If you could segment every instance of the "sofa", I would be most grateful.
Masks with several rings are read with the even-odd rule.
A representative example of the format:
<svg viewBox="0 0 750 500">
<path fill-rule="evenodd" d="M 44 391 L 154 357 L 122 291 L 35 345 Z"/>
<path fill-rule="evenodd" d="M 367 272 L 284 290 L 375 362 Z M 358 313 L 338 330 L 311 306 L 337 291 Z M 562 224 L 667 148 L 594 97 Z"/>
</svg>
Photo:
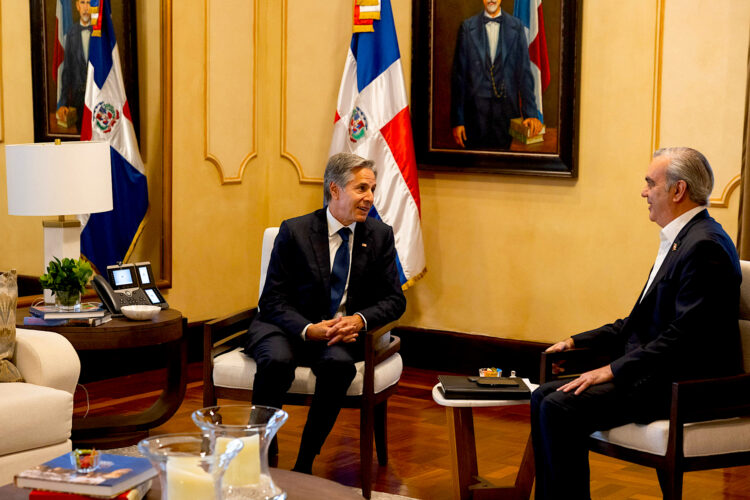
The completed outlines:
<svg viewBox="0 0 750 500">
<path fill-rule="evenodd" d="M 25 383 L 0 383 L 0 485 L 10 483 L 17 472 L 64 454 L 72 449 L 71 433 L 74 402 L 73 397 L 80 372 L 80 359 L 69 341 L 57 333 L 17 328 L 16 333 L 16 347 L 12 361 L 24 377 Z"/>
</svg>

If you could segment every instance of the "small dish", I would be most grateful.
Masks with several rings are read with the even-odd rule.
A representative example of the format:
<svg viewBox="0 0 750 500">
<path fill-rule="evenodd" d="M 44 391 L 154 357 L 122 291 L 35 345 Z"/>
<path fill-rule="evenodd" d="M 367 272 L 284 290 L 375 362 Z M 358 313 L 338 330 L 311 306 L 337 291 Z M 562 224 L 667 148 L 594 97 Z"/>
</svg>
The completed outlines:
<svg viewBox="0 0 750 500">
<path fill-rule="evenodd" d="M 134 320 L 149 320 L 155 317 L 161 309 L 160 307 L 151 305 L 128 305 L 121 308 L 122 313 L 129 319 Z"/>
<path fill-rule="evenodd" d="M 99 467 L 101 455 L 100 452 L 94 449 L 76 449 L 70 452 L 70 459 L 72 465 L 78 473 L 87 473 L 95 471 Z"/>
</svg>

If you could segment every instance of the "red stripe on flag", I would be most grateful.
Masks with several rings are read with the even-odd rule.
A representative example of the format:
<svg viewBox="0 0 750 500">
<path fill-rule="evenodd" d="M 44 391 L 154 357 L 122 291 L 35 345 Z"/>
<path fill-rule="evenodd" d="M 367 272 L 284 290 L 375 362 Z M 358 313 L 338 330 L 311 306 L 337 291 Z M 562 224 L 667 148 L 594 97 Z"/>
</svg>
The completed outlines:
<svg viewBox="0 0 750 500">
<path fill-rule="evenodd" d="M 538 8 L 538 32 L 537 37 L 533 40 L 529 46 L 529 54 L 531 62 L 535 64 L 540 68 L 541 76 L 541 84 L 543 92 L 548 87 L 550 80 L 550 74 L 546 38 L 544 26 L 542 5 L 540 4 Z"/>
<path fill-rule="evenodd" d="M 421 216 L 421 203 L 418 182 L 417 165 L 414 151 L 410 115 L 408 107 L 406 107 L 395 115 L 393 119 L 382 127 L 380 131 L 389 147 L 416 204 Z"/>
<path fill-rule="evenodd" d="M 56 19 L 56 29 L 57 37 L 54 41 L 53 65 L 52 72 L 53 81 L 57 82 L 58 76 L 58 70 L 64 59 L 64 47 L 60 44 L 59 34 L 62 28 L 60 26 L 60 19 Z"/>
<path fill-rule="evenodd" d="M 339 119 L 340 121 L 341 117 L 338 112 L 339 111 L 336 111 L 334 121 L 334 125 Z"/>
<path fill-rule="evenodd" d="M 130 112 L 129 105 L 129 101 L 125 101 L 123 108 L 123 114 L 128 120 L 132 122 L 131 114 Z"/>
<path fill-rule="evenodd" d="M 91 140 L 92 136 L 92 111 L 88 107 L 84 105 L 82 121 L 81 128 L 81 140 L 86 141 Z"/>
</svg>

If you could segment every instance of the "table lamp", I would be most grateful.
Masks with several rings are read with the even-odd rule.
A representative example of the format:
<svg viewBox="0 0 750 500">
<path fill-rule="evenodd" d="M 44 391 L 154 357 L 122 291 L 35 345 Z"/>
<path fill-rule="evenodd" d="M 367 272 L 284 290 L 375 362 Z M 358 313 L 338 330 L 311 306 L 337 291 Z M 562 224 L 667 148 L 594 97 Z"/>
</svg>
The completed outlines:
<svg viewBox="0 0 750 500">
<path fill-rule="evenodd" d="M 58 140 L 54 143 L 5 145 L 7 186 L 8 214 L 27 216 L 58 216 L 58 220 L 46 220 L 42 222 L 44 233 L 44 271 L 53 257 L 80 259 L 80 244 L 81 224 L 78 219 L 65 219 L 65 215 L 87 214 L 113 210 L 110 156 L 110 145 L 106 142 L 82 141 L 62 143 Z M 51 292 L 45 289 L 45 303 L 53 302 Z"/>
</svg>

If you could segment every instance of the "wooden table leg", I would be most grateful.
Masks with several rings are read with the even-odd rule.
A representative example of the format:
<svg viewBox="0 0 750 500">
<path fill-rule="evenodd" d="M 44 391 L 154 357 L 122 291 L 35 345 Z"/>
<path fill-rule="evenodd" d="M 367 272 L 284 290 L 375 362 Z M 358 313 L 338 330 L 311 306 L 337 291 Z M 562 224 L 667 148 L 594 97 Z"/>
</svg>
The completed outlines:
<svg viewBox="0 0 750 500">
<path fill-rule="evenodd" d="M 471 498 L 470 485 L 474 482 L 474 478 L 478 475 L 476 449 L 472 411 L 472 407 L 446 407 L 446 411 L 449 430 L 453 478 L 454 496 L 455 500 L 467 500 Z"/>
</svg>

